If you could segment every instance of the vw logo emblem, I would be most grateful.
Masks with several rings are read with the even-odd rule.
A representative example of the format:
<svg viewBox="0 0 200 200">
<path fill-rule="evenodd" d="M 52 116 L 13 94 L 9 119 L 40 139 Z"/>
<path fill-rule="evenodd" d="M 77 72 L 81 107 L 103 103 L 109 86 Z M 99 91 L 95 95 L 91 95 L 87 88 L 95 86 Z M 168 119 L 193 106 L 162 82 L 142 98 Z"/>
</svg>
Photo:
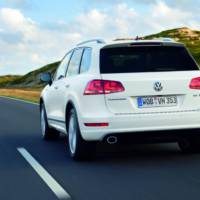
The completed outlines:
<svg viewBox="0 0 200 200">
<path fill-rule="evenodd" d="M 158 92 L 161 91 L 162 91 L 163 87 L 161 83 L 161 82 L 158 81 L 154 83 L 154 90 Z"/>
</svg>

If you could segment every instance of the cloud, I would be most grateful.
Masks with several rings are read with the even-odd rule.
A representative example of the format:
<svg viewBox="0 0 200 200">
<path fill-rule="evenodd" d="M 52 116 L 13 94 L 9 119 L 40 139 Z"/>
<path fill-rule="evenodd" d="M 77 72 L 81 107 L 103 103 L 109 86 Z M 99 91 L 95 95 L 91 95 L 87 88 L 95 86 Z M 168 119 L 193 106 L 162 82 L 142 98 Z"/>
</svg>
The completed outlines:
<svg viewBox="0 0 200 200">
<path fill-rule="evenodd" d="M 73 45 L 73 42 L 80 40 L 80 35 L 76 33 L 71 33 L 65 30 L 61 31 L 57 29 L 53 30 L 44 27 L 29 18 L 24 16 L 20 11 L 21 10 L 6 8 L 2 8 L 4 9 L 0 9 L 0 47 L 0 74 L 7 74 L 9 73 L 14 74 L 25 73 L 30 71 L 41 66 L 50 62 L 56 61 L 61 59 L 65 52 L 70 46 L 69 44 Z"/>
<path fill-rule="evenodd" d="M 172 7 L 163 1 L 154 1 L 145 12 L 138 11 L 134 7 L 124 3 L 115 3 L 112 7 L 104 9 L 99 9 L 95 8 L 81 13 L 72 20 L 70 21 L 58 21 L 41 24 L 26 16 L 18 9 L 4 8 L 0 8 L 0 74 L 16 74 L 28 72 L 45 64 L 55 61 L 60 60 L 65 53 L 77 43 L 83 40 L 94 38 L 99 38 L 112 39 L 118 37 L 134 37 L 138 35 L 145 35 L 176 27 L 187 26 L 196 29 L 200 29 L 198 13 L 193 13 L 187 10 Z"/>
<path fill-rule="evenodd" d="M 102 35 L 103 37 L 110 38 L 128 36 L 144 35 L 160 31 L 166 29 L 174 28 L 183 26 L 187 26 L 195 29 L 199 28 L 197 16 L 190 12 L 176 8 L 171 7 L 163 1 L 156 1 L 156 3 L 151 5 L 145 13 L 137 11 L 137 10 L 127 4 L 123 3 L 118 4 L 113 6 L 108 10 L 91 10 L 88 12 L 81 14 L 76 20 L 76 31 L 80 31 L 82 36 L 95 37 L 95 35 Z"/>
<path fill-rule="evenodd" d="M 190 0 L 163 0 L 167 5 L 174 8 L 183 9 L 189 11 L 200 11 L 200 5 L 199 7 L 200 1 L 200 0 L 195 0 L 195 2 Z M 133 6 L 135 4 L 136 4 L 148 7 L 149 6 L 153 4 L 155 4 L 160 1 L 158 0 L 126 0 L 126 3 Z M 108 5 L 113 5 L 113 0 L 88 0 L 92 3 L 97 5 L 101 4 Z M 121 0 L 115 0 L 115 3 L 122 3 L 125 1 Z"/>
<path fill-rule="evenodd" d="M 157 30 L 173 28 L 174 27 L 187 26 L 191 27 L 193 18 L 193 14 L 187 11 L 184 11 L 176 8 L 172 8 L 169 6 L 163 1 L 158 1 L 157 3 L 152 6 L 151 14 L 149 18 L 148 19 L 147 24 L 148 24 L 153 27 Z"/>
<path fill-rule="evenodd" d="M 23 37 L 20 33 L 7 33 L 4 31 L 0 31 L 0 37 L 4 42 L 12 44 L 17 44 L 21 42 Z"/>
<path fill-rule="evenodd" d="M 0 20 L 3 25 L 4 25 L 5 29 L 7 29 L 8 33 L 10 32 L 13 33 L 19 33 L 23 34 L 25 38 L 33 38 L 33 34 L 35 31 L 36 25 L 35 27 L 35 22 L 29 18 L 25 18 L 21 12 L 19 10 L 7 8 L 2 8 L 0 11 Z"/>
</svg>

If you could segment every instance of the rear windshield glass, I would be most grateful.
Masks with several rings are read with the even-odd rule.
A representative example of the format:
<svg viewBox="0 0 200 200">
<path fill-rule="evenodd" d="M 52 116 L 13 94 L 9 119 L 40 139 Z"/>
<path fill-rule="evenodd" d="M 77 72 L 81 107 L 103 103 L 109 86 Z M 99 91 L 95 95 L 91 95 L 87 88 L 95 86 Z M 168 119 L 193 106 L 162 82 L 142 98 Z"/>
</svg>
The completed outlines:
<svg viewBox="0 0 200 200">
<path fill-rule="evenodd" d="M 100 59 L 100 69 L 101 73 L 124 73 L 145 72 L 149 72 L 172 71 L 182 71 L 197 70 L 199 69 L 197 65 L 186 49 L 185 47 L 179 46 L 142 46 L 138 47 L 124 47 L 106 48 L 101 50 Z"/>
</svg>

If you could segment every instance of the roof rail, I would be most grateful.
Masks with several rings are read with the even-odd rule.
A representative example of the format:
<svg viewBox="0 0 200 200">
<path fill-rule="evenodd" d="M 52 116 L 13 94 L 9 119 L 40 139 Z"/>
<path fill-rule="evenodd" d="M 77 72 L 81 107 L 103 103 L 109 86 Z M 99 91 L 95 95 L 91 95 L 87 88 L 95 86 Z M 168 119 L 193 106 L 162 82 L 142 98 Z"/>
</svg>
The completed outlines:
<svg viewBox="0 0 200 200">
<path fill-rule="evenodd" d="M 102 39 L 94 39 L 90 40 L 84 41 L 76 45 L 78 46 L 88 43 L 95 42 L 100 44 L 104 44 L 106 42 Z"/>
</svg>

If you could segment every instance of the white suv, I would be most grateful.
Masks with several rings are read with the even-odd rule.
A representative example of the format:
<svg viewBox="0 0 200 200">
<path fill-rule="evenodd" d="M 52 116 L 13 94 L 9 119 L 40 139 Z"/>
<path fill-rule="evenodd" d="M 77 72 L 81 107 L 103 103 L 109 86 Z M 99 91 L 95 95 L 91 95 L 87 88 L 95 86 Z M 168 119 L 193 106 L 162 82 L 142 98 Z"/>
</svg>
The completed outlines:
<svg viewBox="0 0 200 200">
<path fill-rule="evenodd" d="M 42 92 L 40 101 L 41 121 L 42 134 L 44 139 L 51 139 L 58 135 L 60 132 L 68 135 L 69 152 L 72 158 L 77 159 L 81 159 L 92 155 L 95 151 L 95 145 L 97 141 L 105 141 L 110 144 L 114 144 L 120 142 L 131 142 L 144 141 L 151 139 L 162 141 L 177 141 L 181 149 L 186 152 L 200 152 L 200 72 L 197 64 L 192 57 L 183 44 L 168 39 L 148 40 L 118 40 L 106 43 L 105 41 L 98 39 L 84 42 L 79 44 L 73 49 L 66 54 L 53 77 L 48 73 L 41 75 L 41 80 L 49 83 Z"/>
</svg>

